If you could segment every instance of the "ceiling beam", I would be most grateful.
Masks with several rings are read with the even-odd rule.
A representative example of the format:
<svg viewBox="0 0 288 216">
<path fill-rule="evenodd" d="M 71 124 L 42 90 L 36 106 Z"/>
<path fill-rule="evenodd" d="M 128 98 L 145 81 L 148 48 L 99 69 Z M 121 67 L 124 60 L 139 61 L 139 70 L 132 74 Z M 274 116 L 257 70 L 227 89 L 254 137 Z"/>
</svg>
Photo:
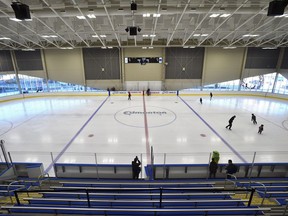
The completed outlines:
<svg viewBox="0 0 288 216">
<path fill-rule="evenodd" d="M 249 0 L 247 0 L 244 2 L 237 8 L 236 8 L 235 12 L 234 10 L 232 14 L 231 12 L 231 15 L 225 19 L 224 20 L 223 22 L 217 25 L 216 29 L 214 29 L 212 33 L 211 33 L 207 36 L 199 43 L 198 44 L 197 46 L 199 46 L 212 35 L 225 23 L 234 15 L 235 15 L 237 11 L 241 9 Z"/>
<path fill-rule="evenodd" d="M 160 17 L 156 17 L 154 21 L 154 25 L 152 31 L 152 35 L 156 35 L 156 31 L 158 19 Z M 160 14 L 161 0 L 159 0 L 157 10 L 157 14 Z M 154 38 L 153 36 L 151 39 L 150 47 L 151 46 L 153 46 Z"/>
<path fill-rule="evenodd" d="M 118 46 L 121 47 L 121 43 L 119 39 L 118 34 L 116 32 L 110 16 L 108 12 L 107 8 L 105 4 L 105 2 L 106 1 L 102 0 L 102 3 L 104 7 L 104 9 L 110 24 L 116 39 L 118 43 Z"/>
<path fill-rule="evenodd" d="M 88 47 L 90 46 L 75 30 L 68 24 L 56 10 L 52 7 L 50 5 L 46 0 L 40 0 L 52 11 L 53 11 L 54 14 L 69 28 L 83 43 Z"/>
<path fill-rule="evenodd" d="M 219 1 L 220 0 L 217 0 L 216 3 L 211 6 L 210 10 L 206 13 L 202 19 L 198 24 L 194 30 L 182 44 L 183 47 L 190 39 L 199 28 L 204 21 L 212 10 L 213 10 L 216 5 Z"/>
<path fill-rule="evenodd" d="M 191 0 L 188 0 L 179 18 L 177 23 L 174 28 L 174 30 L 173 30 L 171 35 L 167 41 L 166 47 L 167 46 L 168 46 L 172 39 L 182 19 L 184 15 L 186 10 L 187 10 L 187 6 L 188 7 Z"/>
</svg>

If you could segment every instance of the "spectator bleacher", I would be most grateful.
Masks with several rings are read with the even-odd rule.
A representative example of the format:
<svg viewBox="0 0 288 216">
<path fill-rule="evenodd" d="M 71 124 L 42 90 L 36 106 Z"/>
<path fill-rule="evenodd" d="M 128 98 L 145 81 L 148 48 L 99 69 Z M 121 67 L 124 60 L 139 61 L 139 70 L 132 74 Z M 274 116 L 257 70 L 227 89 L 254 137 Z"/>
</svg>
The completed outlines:
<svg viewBox="0 0 288 216">
<path fill-rule="evenodd" d="M 187 169 L 188 165 L 174 166 L 173 171 L 179 166 L 178 177 L 176 170 L 171 178 L 170 167 L 167 175 L 167 164 L 163 170 L 165 175 L 163 179 L 163 172 L 159 174 L 159 180 L 131 180 L 132 174 L 129 165 L 115 165 L 103 166 L 108 173 L 112 166 L 112 171 L 107 176 L 115 174 L 114 178 L 90 178 L 80 178 L 81 171 L 85 170 L 85 164 L 78 164 L 72 165 L 58 164 L 56 169 L 66 172 L 67 167 L 73 167 L 72 172 L 67 172 L 65 177 L 51 178 L 43 173 L 37 178 L 29 178 L 24 176 L 21 181 L 22 185 L 12 185 L 8 187 L 13 181 L 8 182 L 0 186 L 0 191 L 4 191 L 2 196 L 14 196 L 13 201 L 2 204 L 1 208 L 3 215 L 19 215 L 23 214 L 34 215 L 45 214 L 52 215 L 56 214 L 103 215 L 200 215 L 264 215 L 268 212 L 271 216 L 275 212 L 285 215 L 288 196 L 288 181 L 284 175 L 286 168 L 286 164 L 258 164 L 252 168 L 249 164 L 239 165 L 238 173 L 230 179 L 225 179 L 226 175 L 222 166 L 217 174 L 221 178 L 207 179 L 207 165 L 191 165 L 196 168 L 193 177 L 193 169 Z M 42 165 L 30 166 L 21 165 L 21 173 L 28 173 L 25 169 L 37 168 L 37 173 Z M 121 175 L 126 172 L 127 178 L 117 178 L 118 173 L 122 168 L 126 169 Z M 151 169 L 157 178 L 157 166 L 146 168 Z M 88 164 L 90 174 L 95 175 L 90 169 L 98 169 Z M 190 178 L 183 177 L 183 170 L 185 176 L 185 166 Z M 266 177 L 260 177 L 263 170 Z M 77 169 L 77 177 L 73 174 Z M 254 176 L 249 178 L 249 172 Z M 271 177 L 267 174 L 270 169 Z M 277 178 L 272 178 L 277 173 Z"/>
</svg>

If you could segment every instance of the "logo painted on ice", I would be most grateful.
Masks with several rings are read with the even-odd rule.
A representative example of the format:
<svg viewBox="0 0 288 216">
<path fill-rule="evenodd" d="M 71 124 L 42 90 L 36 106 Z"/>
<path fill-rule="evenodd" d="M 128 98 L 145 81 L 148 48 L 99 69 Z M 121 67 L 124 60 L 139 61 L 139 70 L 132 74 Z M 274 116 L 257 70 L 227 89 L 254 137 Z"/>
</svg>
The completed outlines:
<svg viewBox="0 0 288 216">
<path fill-rule="evenodd" d="M 176 114 L 172 111 L 165 108 L 160 107 L 148 106 L 146 107 L 146 111 L 145 113 L 142 106 L 134 106 L 136 107 L 131 107 L 123 109 L 115 113 L 114 117 L 116 121 L 127 126 L 143 128 L 145 127 L 144 122 L 144 116 L 146 115 L 147 119 L 147 123 L 149 128 L 165 126 L 170 124 L 176 120 Z"/>
<path fill-rule="evenodd" d="M 157 111 L 159 112 L 153 111 L 148 112 L 146 111 L 147 112 L 132 111 L 125 111 L 124 114 L 127 115 L 142 114 L 151 115 L 152 114 L 159 115 L 163 115 L 168 113 L 164 111 L 162 112 L 161 112 Z"/>
</svg>

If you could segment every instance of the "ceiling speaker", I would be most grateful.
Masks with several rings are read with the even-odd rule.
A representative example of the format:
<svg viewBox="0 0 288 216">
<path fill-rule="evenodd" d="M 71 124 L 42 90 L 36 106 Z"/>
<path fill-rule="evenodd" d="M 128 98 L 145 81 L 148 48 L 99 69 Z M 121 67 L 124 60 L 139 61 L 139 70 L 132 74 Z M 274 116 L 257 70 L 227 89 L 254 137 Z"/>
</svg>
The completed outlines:
<svg viewBox="0 0 288 216">
<path fill-rule="evenodd" d="M 12 9 L 14 10 L 15 16 L 17 19 L 22 20 L 31 19 L 30 13 L 29 6 L 25 4 L 23 4 L 20 2 L 13 2 L 11 5 Z"/>
<path fill-rule="evenodd" d="M 285 7 L 287 6 L 288 2 L 287 0 L 273 0 L 275 1 L 271 1 L 269 4 L 267 16 L 276 16 L 283 15 L 284 13 Z"/>
<path fill-rule="evenodd" d="M 131 8 L 132 12 L 133 10 L 137 10 L 137 4 L 134 2 L 132 2 L 131 4 Z"/>
<path fill-rule="evenodd" d="M 133 36 L 137 35 L 137 27 L 130 27 L 130 35 Z"/>
</svg>

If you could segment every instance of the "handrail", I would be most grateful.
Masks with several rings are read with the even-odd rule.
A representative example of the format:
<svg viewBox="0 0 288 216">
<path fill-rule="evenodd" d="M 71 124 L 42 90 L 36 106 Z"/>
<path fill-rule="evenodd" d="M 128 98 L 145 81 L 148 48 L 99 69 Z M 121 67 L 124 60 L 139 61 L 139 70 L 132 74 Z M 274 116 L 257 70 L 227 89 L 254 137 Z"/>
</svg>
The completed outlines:
<svg viewBox="0 0 288 216">
<path fill-rule="evenodd" d="M 265 190 L 263 198 L 260 206 L 262 206 L 264 203 L 264 201 L 266 197 L 267 189 L 266 185 L 260 182 L 252 181 L 250 181 L 250 183 L 249 187 L 251 187 L 251 183 L 255 184 L 259 184 L 259 185 L 263 186 L 264 190 Z M 255 188 L 255 190 L 259 193 L 264 193 L 262 191 L 258 190 Z"/>
<path fill-rule="evenodd" d="M 41 179 L 45 177 L 47 174 L 48 178 L 49 186 L 49 189 L 51 185 L 49 173 L 45 172 L 47 173 L 42 173 L 42 174 L 38 176 L 37 180 L 39 184 L 39 188 L 42 189 L 41 186 L 41 184 L 47 179 L 43 179 L 41 182 Z"/>
<path fill-rule="evenodd" d="M 184 182 L 186 181 L 180 182 L 161 182 L 145 181 L 143 182 L 133 181 L 130 180 L 126 182 L 100 182 L 94 181 L 96 182 L 92 182 L 68 181 L 61 181 L 58 183 L 63 184 L 74 184 L 93 185 L 130 185 L 128 186 L 135 185 L 147 185 L 151 186 L 158 185 L 196 185 L 215 185 L 215 181 L 211 182 L 203 182 L 199 180 L 199 182 Z"/>
<path fill-rule="evenodd" d="M 14 181 L 8 184 L 10 185 L 7 186 L 7 190 L 11 203 L 14 204 L 12 197 L 10 193 L 10 187 L 15 183 L 25 183 L 24 180 L 18 180 Z M 12 191 L 15 191 L 16 192 L 16 191 L 21 189 L 24 188 L 25 188 L 24 184 L 23 186 Z M 17 193 L 15 193 L 16 199 L 17 201 L 17 194 L 16 196 Z"/>
<path fill-rule="evenodd" d="M 99 188 L 92 189 L 92 188 L 69 189 L 65 189 L 65 187 L 61 189 L 63 190 L 36 190 L 30 191 L 36 193 L 38 192 L 42 193 L 46 191 L 47 192 L 74 192 L 85 191 L 86 196 L 88 201 L 88 207 L 92 207 L 90 205 L 90 193 L 95 191 L 118 192 L 116 195 L 122 195 L 119 192 L 124 191 L 124 192 L 129 191 L 150 191 L 149 195 L 150 193 L 151 195 L 151 191 L 158 191 L 160 192 L 154 194 L 156 195 L 154 196 L 159 195 L 159 199 L 160 209 L 163 197 L 163 190 L 178 191 L 179 191 L 179 188 L 161 188 L 163 187 L 155 188 L 144 189 L 140 188 L 136 189 L 131 188 L 131 189 L 127 188 L 123 189 L 124 188 L 113 189 L 115 188 L 107 188 L 103 189 Z M 216 188 L 211 188 L 203 189 L 191 188 L 187 189 L 186 187 L 185 191 L 190 192 L 188 191 L 199 192 L 203 192 L 203 191 L 207 192 L 211 192 L 215 193 L 219 192 L 244 191 L 251 191 L 251 195 L 248 203 L 248 207 L 250 207 L 251 202 L 255 189 L 228 189 L 228 190 L 221 188 L 222 189 Z M 18 205 L 20 205 L 20 202 L 18 198 L 18 193 L 26 192 L 28 191 L 15 191 L 15 196 L 17 200 Z M 181 194 L 185 195 L 186 194 L 182 192 L 181 190 Z"/>
<path fill-rule="evenodd" d="M 235 181 L 235 183 L 233 180 L 226 178 L 225 180 L 224 187 L 225 189 L 226 183 L 227 181 L 232 182 L 234 185 L 234 190 L 236 188 L 236 184 L 237 178 L 236 176 L 231 174 L 227 174 L 227 176 L 233 177 Z"/>
<path fill-rule="evenodd" d="M 283 214 L 285 216 L 288 208 L 288 199 L 284 200 L 286 201 L 286 204 Z"/>
</svg>

